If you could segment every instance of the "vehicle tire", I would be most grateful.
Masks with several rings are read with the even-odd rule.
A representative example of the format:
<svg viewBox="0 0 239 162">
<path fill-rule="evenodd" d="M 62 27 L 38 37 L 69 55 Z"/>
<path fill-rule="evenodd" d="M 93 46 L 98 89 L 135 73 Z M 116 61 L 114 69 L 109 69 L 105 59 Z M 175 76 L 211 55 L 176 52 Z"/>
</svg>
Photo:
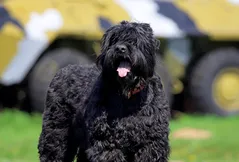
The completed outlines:
<svg viewBox="0 0 239 162">
<path fill-rule="evenodd" d="M 32 111 L 42 113 L 44 109 L 45 105 L 45 100 L 48 87 L 51 81 L 55 75 L 58 70 L 70 64 L 88 64 L 94 62 L 87 55 L 75 49 L 69 48 L 58 48 L 53 50 L 52 50 L 45 53 L 36 64 L 33 68 L 29 76 L 28 84 L 30 103 Z"/>
<path fill-rule="evenodd" d="M 234 48 L 225 48 L 223 49 L 218 49 L 207 54 L 201 58 L 193 68 L 192 72 L 189 79 L 189 93 L 193 104 L 197 111 L 208 114 L 208 113 L 217 115 L 222 116 L 228 116 L 232 115 L 239 114 L 239 51 Z"/>
<path fill-rule="evenodd" d="M 172 80 L 167 68 L 166 67 L 164 64 L 162 59 L 160 55 L 156 55 L 156 65 L 155 70 L 156 72 L 160 77 L 161 78 L 164 90 L 166 96 L 170 105 L 172 105 L 173 100 L 172 87 Z"/>
</svg>

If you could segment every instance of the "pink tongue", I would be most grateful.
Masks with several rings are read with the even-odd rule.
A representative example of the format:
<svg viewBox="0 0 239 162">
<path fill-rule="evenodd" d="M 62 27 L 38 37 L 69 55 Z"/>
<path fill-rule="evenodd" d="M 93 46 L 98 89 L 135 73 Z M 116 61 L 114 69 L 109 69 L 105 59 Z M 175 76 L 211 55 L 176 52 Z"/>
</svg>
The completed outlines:
<svg viewBox="0 0 239 162">
<path fill-rule="evenodd" d="M 118 75 L 121 77 L 125 77 L 126 76 L 129 71 L 130 73 L 130 70 L 126 68 L 120 67 L 116 70 L 118 71 Z"/>
</svg>

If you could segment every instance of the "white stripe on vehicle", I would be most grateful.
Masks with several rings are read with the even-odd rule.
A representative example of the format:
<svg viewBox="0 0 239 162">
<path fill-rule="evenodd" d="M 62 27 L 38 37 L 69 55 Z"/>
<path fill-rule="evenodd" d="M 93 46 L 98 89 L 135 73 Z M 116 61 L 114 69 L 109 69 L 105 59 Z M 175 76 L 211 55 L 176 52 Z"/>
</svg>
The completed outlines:
<svg viewBox="0 0 239 162">
<path fill-rule="evenodd" d="M 179 29 L 176 23 L 172 20 L 157 12 L 159 8 L 158 4 L 153 0 L 115 0 L 116 3 L 126 10 L 133 21 L 149 23 L 154 31 L 155 36 L 161 37 L 165 37 L 169 38 L 174 37 L 183 37 L 184 34 L 182 30 Z"/>
<path fill-rule="evenodd" d="M 4 72 L 2 77 L 0 81 L 4 85 L 10 85 L 20 83 L 25 77 L 28 73 L 30 69 L 34 66 L 34 64 L 46 47 L 48 45 L 49 41 L 46 33 L 49 31 L 56 31 L 60 29 L 63 25 L 63 19 L 60 12 L 58 10 L 54 9 L 47 9 L 46 11 L 41 14 L 34 12 L 31 13 L 30 18 L 28 22 L 25 26 L 26 35 L 18 44 L 18 50 L 16 55 L 12 61 L 8 66 Z"/>
</svg>

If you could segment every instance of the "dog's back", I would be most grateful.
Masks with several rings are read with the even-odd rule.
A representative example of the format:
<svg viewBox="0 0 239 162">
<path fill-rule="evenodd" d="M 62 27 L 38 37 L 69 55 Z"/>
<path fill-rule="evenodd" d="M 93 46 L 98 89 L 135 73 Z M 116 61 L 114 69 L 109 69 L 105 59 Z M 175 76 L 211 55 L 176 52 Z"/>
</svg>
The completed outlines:
<svg viewBox="0 0 239 162">
<path fill-rule="evenodd" d="M 90 64 L 92 65 L 83 65 L 85 66 L 79 65 L 70 65 L 64 68 L 64 70 L 67 70 L 70 75 L 68 79 L 69 85 L 70 86 L 66 88 L 66 98 L 68 99 L 68 103 L 69 103 L 76 106 L 76 110 L 77 109 L 83 106 L 77 104 L 83 104 L 87 98 L 96 80 L 100 73 L 100 71 L 99 70 L 95 64 Z M 73 94 L 77 94 L 77 96 L 70 96 Z"/>
</svg>

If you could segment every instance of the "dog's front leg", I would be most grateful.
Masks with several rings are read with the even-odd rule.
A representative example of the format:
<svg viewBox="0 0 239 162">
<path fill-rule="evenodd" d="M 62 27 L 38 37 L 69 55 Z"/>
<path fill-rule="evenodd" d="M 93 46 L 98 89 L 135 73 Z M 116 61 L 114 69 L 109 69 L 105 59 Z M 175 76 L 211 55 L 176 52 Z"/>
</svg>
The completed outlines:
<svg viewBox="0 0 239 162">
<path fill-rule="evenodd" d="M 91 162 L 126 162 L 126 160 L 123 153 L 120 149 L 115 148 L 115 146 L 111 143 L 108 141 L 96 141 L 94 146 L 88 149 L 87 152 L 88 157 Z"/>
<path fill-rule="evenodd" d="M 144 106 L 136 115 L 127 117 L 128 118 L 123 118 L 116 123 L 114 131 L 116 141 L 118 145 L 123 147 L 129 150 L 129 155 L 134 157 L 132 161 L 137 162 L 167 162 L 169 154 L 169 144 L 168 140 L 169 130 L 169 109 L 168 105 L 165 101 L 161 99 L 161 104 L 156 104 L 153 100 L 152 103 Z"/>
<path fill-rule="evenodd" d="M 153 115 L 149 117 L 147 117 L 142 121 L 141 130 L 143 135 L 141 135 L 141 141 L 135 140 L 139 143 L 136 145 L 140 146 L 137 148 L 136 146 L 135 151 L 136 151 L 134 155 L 134 162 L 168 162 L 169 152 L 170 150 L 168 138 L 169 133 L 169 129 L 168 127 L 169 125 L 167 117 L 165 110 L 163 110 L 164 112 L 159 115 Z M 139 135 L 140 137 L 140 132 Z"/>
<path fill-rule="evenodd" d="M 168 160 L 170 150 L 168 137 L 169 135 L 169 110 L 167 104 L 163 105 L 162 105 L 161 109 L 150 116 L 147 116 L 143 118 L 145 119 L 141 119 L 141 125 L 139 122 L 139 138 L 141 135 L 141 141 L 137 140 L 135 141 L 138 142 L 139 147 L 135 149 L 136 151 L 135 155 L 134 156 L 134 162 L 167 162 Z M 155 104 L 150 106 L 152 108 L 156 110 L 156 106 Z"/>
<path fill-rule="evenodd" d="M 134 157 L 132 161 L 137 162 L 167 162 L 168 157 L 169 153 L 168 132 L 168 124 L 167 120 L 162 120 L 167 116 L 163 116 L 159 119 L 156 114 L 151 116 L 147 116 L 129 117 L 119 122 L 116 127 L 115 131 L 118 131 L 114 134 L 116 134 L 115 141 L 118 142 L 118 145 L 127 150 L 130 157 Z"/>
<path fill-rule="evenodd" d="M 93 124 L 89 132 L 91 146 L 86 150 L 87 156 L 90 162 L 126 162 L 126 160 L 123 153 L 114 143 L 114 138 L 112 135 L 113 132 L 112 129 L 107 122 L 107 116 L 105 112 L 94 119 L 90 120 L 95 122 Z"/>
<path fill-rule="evenodd" d="M 169 150 L 167 149 L 167 145 L 169 144 L 165 143 L 163 142 L 165 141 L 158 139 L 156 140 L 155 140 L 150 143 L 149 143 L 142 148 L 135 154 L 134 158 L 134 162 L 168 162 L 168 158 Z M 166 138 L 165 136 L 164 138 Z"/>
</svg>

